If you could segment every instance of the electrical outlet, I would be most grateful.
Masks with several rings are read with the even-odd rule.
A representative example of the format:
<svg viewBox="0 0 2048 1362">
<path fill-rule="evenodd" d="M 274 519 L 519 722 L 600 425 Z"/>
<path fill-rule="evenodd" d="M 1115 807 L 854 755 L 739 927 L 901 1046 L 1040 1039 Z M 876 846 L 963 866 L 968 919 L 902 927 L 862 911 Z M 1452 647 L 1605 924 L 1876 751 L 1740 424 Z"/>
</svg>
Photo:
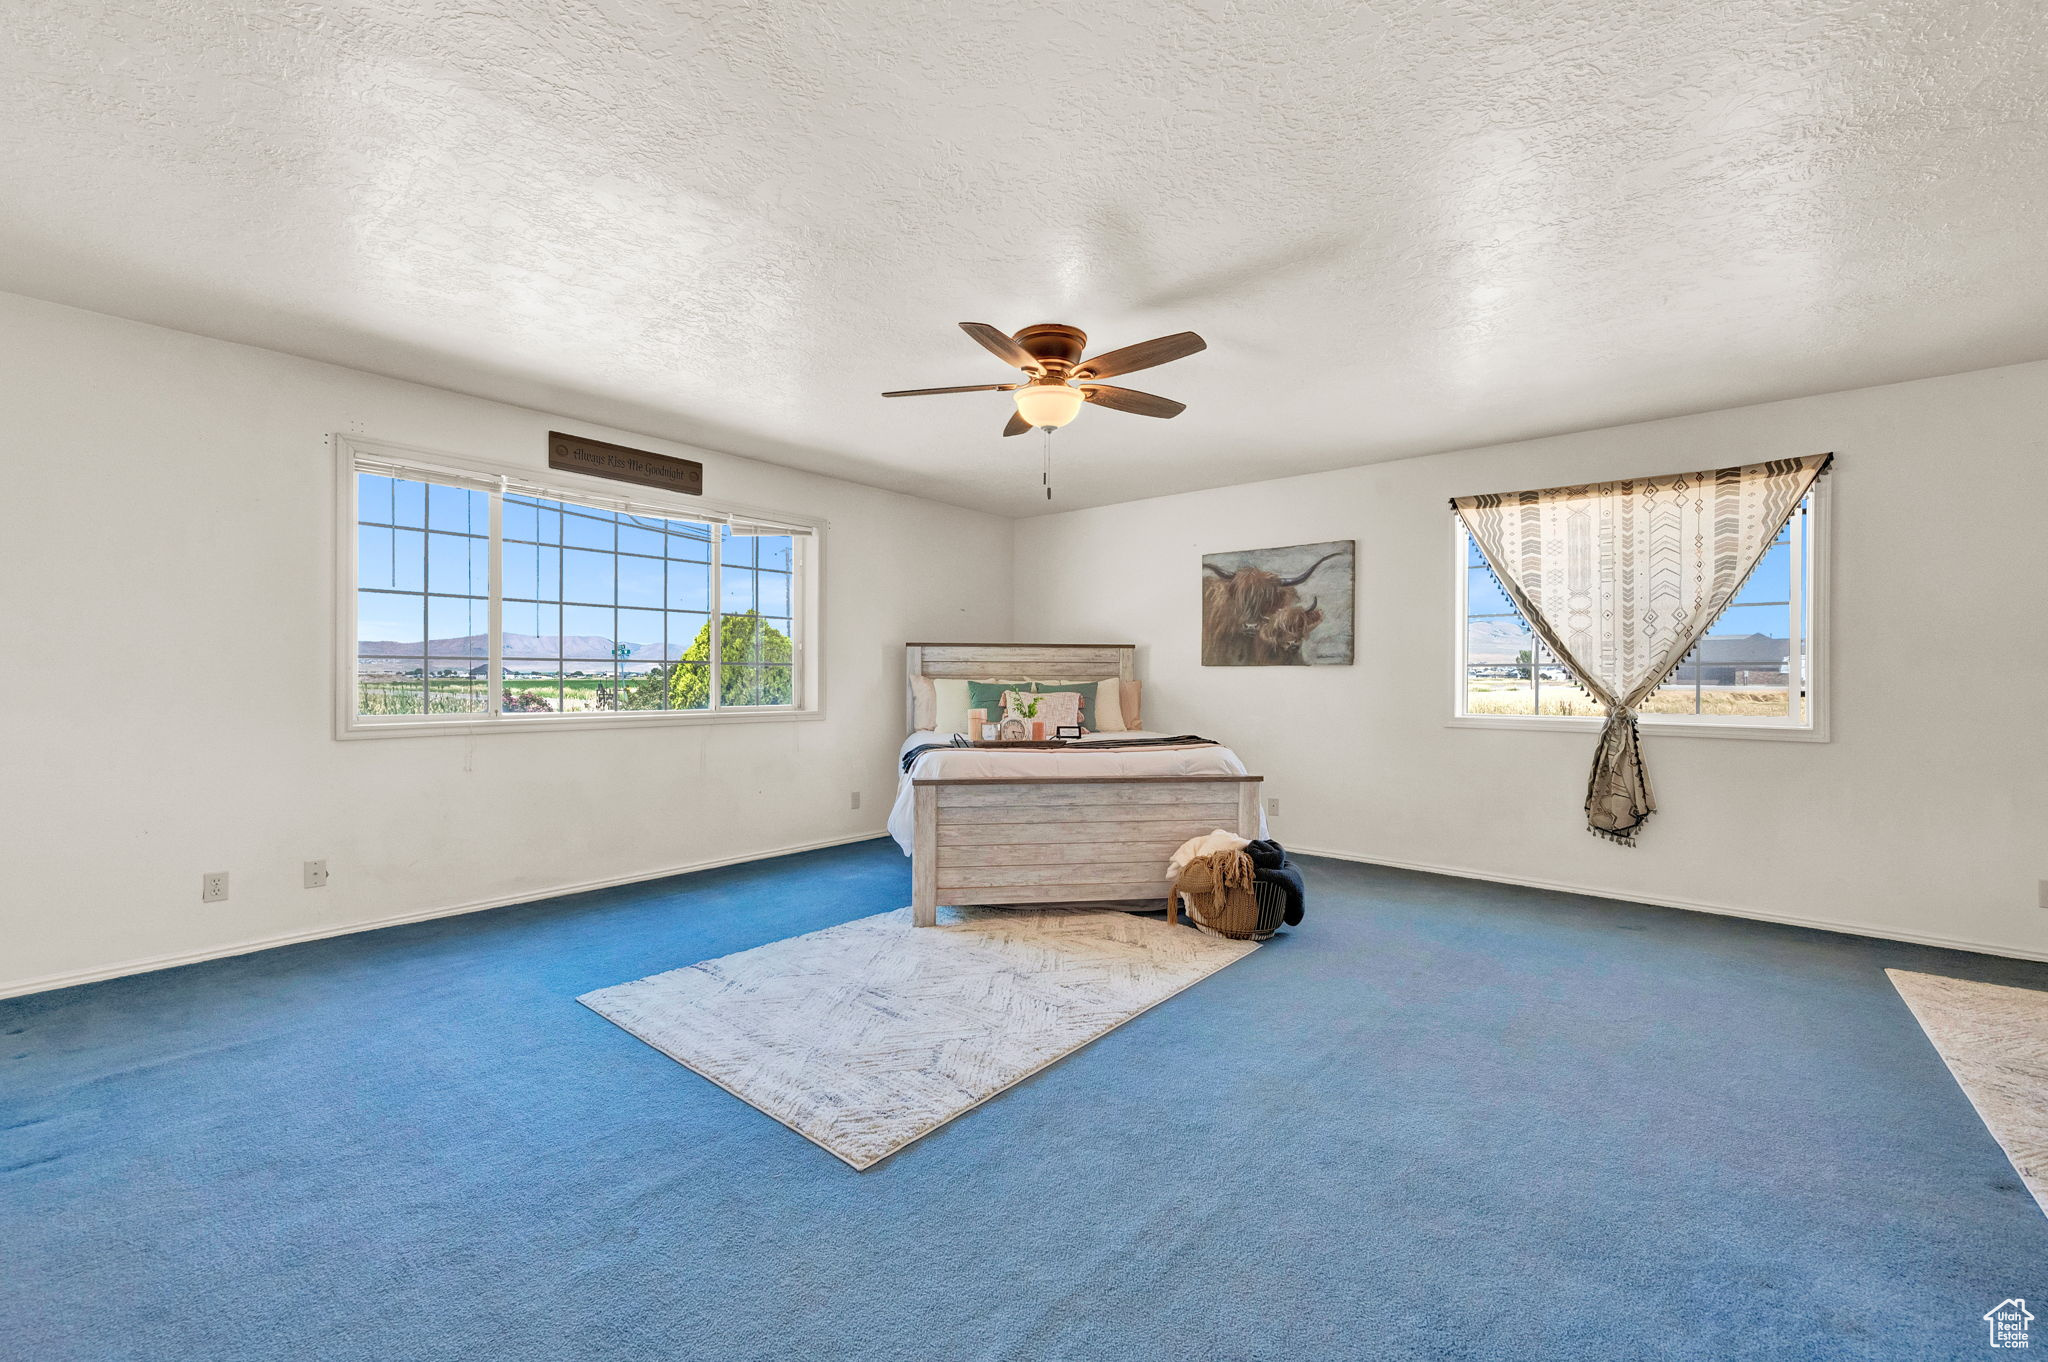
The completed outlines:
<svg viewBox="0 0 2048 1362">
<path fill-rule="evenodd" d="M 861 805 L 861 795 L 859 791 L 852 791 L 850 797 L 850 808 L 857 811 Z"/>
<path fill-rule="evenodd" d="M 1278 797 L 1272 797 L 1267 800 L 1267 813 L 1268 817 L 1278 817 L 1280 811 Z"/>
<path fill-rule="evenodd" d="M 202 902 L 215 902 L 226 901 L 229 897 L 229 872 L 209 872 L 202 875 Z"/>
<path fill-rule="evenodd" d="M 328 865 L 324 859 L 305 861 L 303 868 L 303 886 L 309 889 L 323 887 L 327 884 L 329 877 Z"/>
</svg>

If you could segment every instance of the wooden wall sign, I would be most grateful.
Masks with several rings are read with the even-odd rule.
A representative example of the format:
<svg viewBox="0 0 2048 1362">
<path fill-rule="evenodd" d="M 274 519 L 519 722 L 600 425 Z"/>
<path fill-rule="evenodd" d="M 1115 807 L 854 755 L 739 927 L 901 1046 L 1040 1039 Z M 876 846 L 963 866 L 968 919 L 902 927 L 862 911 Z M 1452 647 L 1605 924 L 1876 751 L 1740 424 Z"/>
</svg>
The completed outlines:
<svg viewBox="0 0 2048 1362">
<path fill-rule="evenodd" d="M 693 495 L 703 494 L 703 467 L 700 462 L 652 453 L 602 441 L 550 431 L 549 436 L 548 463 L 551 468 Z"/>
</svg>

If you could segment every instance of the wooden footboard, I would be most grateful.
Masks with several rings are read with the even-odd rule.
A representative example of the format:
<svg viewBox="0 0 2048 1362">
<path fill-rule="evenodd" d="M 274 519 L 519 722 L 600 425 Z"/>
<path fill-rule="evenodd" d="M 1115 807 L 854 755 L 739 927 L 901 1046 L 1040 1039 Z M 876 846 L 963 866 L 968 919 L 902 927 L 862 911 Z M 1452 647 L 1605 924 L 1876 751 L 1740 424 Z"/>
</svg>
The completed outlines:
<svg viewBox="0 0 2048 1362">
<path fill-rule="evenodd" d="M 1167 899 L 1167 861 L 1183 842 L 1221 828 L 1252 839 L 1258 836 L 1260 775 L 1150 777 L 914 780 L 913 915 L 916 926 L 935 925 L 937 905 L 994 905 L 1120 899 Z"/>
</svg>

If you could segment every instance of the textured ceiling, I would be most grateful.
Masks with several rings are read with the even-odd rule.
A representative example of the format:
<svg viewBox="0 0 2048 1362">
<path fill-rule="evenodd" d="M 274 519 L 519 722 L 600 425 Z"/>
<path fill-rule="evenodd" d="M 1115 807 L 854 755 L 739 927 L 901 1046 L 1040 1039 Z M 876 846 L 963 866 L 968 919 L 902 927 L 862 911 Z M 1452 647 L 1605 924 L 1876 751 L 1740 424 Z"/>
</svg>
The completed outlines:
<svg viewBox="0 0 2048 1362">
<path fill-rule="evenodd" d="M 0 75 L 0 287 L 1010 513 L 1040 512 L 1037 435 L 1003 440 L 1004 394 L 880 400 L 883 388 L 1003 381 L 1005 371 L 952 324 L 1064 321 L 1089 329 L 1101 349 L 1189 327 L 1210 339 L 1205 354 L 1121 381 L 1190 402 L 1173 422 L 1089 409 L 1056 438 L 1058 509 L 2048 356 L 2048 129 L 2043 106 L 2048 14 L 2036 0 L 1867 4 L 1806 0 L 1071 4 L 810 0 L 806 3 L 210 0 L 14 0 Z"/>
</svg>

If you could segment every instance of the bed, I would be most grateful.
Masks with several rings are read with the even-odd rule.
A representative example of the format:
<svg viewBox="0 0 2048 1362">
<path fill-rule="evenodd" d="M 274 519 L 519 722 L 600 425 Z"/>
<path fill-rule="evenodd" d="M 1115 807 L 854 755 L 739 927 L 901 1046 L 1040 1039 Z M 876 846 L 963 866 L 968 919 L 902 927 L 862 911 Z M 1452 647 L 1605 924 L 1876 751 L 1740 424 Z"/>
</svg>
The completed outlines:
<svg viewBox="0 0 2048 1362">
<path fill-rule="evenodd" d="M 913 922 L 933 926 L 939 905 L 1010 905 L 1083 902 L 1148 909 L 1162 908 L 1169 893 L 1168 859 L 1183 842 L 1221 828 L 1249 838 L 1263 835 L 1260 782 L 1228 748 L 1215 746 L 1090 751 L 1086 742 L 1055 750 L 1016 748 L 948 748 L 923 752 L 903 775 L 889 829 L 913 860 Z M 935 733 L 931 699 L 920 695 L 919 678 L 1136 681 L 1134 645 L 1014 645 L 915 643 L 906 645 L 907 753 L 917 746 L 946 743 L 950 735 Z M 1098 735 L 1097 743 L 1163 735 L 1142 730 Z"/>
</svg>

